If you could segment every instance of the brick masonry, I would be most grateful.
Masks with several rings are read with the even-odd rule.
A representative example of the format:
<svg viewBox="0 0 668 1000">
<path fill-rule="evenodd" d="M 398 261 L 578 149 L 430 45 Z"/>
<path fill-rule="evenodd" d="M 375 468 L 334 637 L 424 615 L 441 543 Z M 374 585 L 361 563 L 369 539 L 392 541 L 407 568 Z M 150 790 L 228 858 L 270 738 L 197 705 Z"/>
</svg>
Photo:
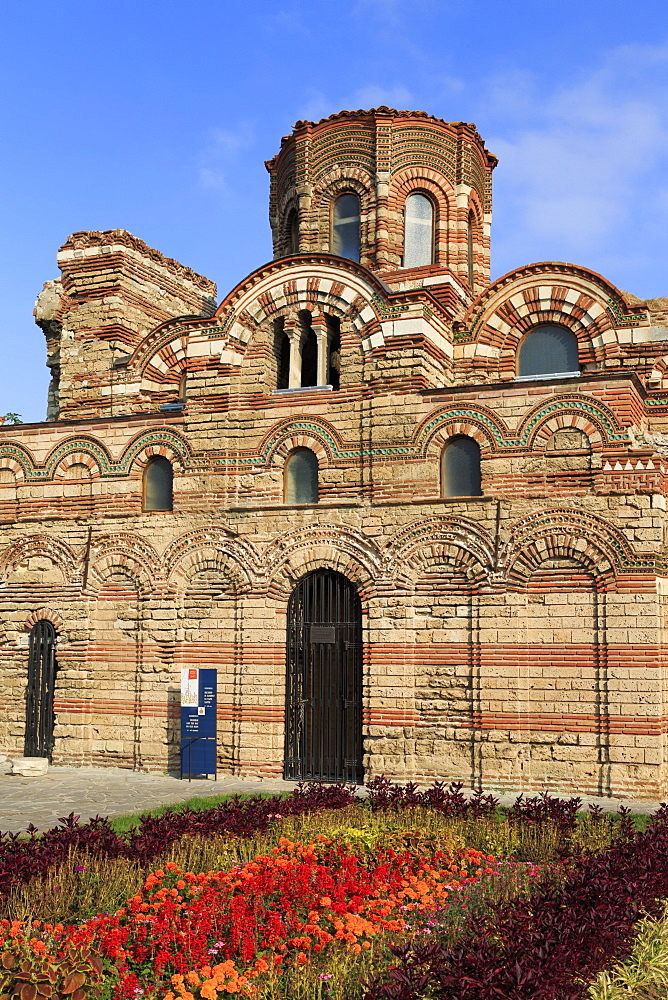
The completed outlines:
<svg viewBox="0 0 668 1000">
<path fill-rule="evenodd" d="M 285 634 L 288 599 L 298 580 L 311 569 L 334 568 L 356 583 L 364 612 L 364 772 L 424 780 L 462 780 L 467 786 L 663 797 L 668 785 L 666 670 L 666 471 L 668 464 L 668 333 L 665 300 L 640 302 L 585 268 L 549 262 L 528 266 L 489 284 L 492 157 L 471 125 L 383 108 L 298 124 L 269 165 L 275 260 L 247 277 L 215 307 L 215 285 L 121 230 L 73 235 L 58 254 L 62 278 L 47 283 L 35 307 L 53 374 L 48 423 L 0 427 L 0 744 L 18 755 L 23 749 L 29 629 L 44 618 L 58 630 L 54 761 L 161 770 L 177 762 L 180 668 L 205 664 L 218 668 L 220 767 L 229 774 L 276 776 L 282 774 L 285 712 Z M 296 331 L 306 314 L 320 332 L 340 323 L 340 388 L 278 390 L 277 330 Z M 520 381 L 514 375 L 522 335 L 544 323 L 559 324 L 577 337 L 581 374 Z M 440 460 L 452 436 L 474 437 L 481 449 L 482 497 L 441 497 Z M 401 270 L 404 202 L 417 189 L 435 204 L 434 264 Z M 329 254 L 330 205 L 342 190 L 361 199 L 361 264 Z M 295 447 L 311 448 L 319 461 L 319 504 L 293 507 L 282 502 L 285 461 Z M 144 512 L 141 485 L 146 463 L 159 454 L 174 468 L 174 510 Z M 288 218 L 299 212 L 299 253 L 288 255 Z M 471 288 L 466 224 L 475 221 Z"/>
</svg>

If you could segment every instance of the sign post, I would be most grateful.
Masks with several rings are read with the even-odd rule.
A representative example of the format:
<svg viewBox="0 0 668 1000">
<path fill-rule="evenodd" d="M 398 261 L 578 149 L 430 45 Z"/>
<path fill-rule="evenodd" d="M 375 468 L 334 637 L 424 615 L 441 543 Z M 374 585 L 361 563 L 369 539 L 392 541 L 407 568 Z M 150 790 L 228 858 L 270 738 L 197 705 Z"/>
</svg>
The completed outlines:
<svg viewBox="0 0 668 1000">
<path fill-rule="evenodd" d="M 217 781 L 217 729 L 216 725 L 217 703 L 217 670 L 210 668 L 184 668 L 181 672 L 181 780 L 186 773 L 190 781 L 193 775 L 213 775 Z"/>
</svg>

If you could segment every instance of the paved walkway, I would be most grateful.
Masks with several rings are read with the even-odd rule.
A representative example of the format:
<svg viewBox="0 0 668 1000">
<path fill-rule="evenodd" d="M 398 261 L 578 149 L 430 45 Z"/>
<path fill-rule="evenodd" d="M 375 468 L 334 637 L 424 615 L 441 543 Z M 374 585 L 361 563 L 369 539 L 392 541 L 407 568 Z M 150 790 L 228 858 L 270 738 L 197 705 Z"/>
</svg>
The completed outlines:
<svg viewBox="0 0 668 1000">
<path fill-rule="evenodd" d="M 163 774 L 134 772 L 116 768 L 53 767 L 42 777 L 26 778 L 7 774 L 8 765 L 3 763 L 0 767 L 0 831 L 23 832 L 31 822 L 41 831 L 58 825 L 58 819 L 74 812 L 82 823 L 96 815 L 111 817 L 181 802 L 193 797 L 221 794 L 266 793 L 289 792 L 295 788 L 295 783 L 277 779 L 266 781 L 226 777 L 217 779 L 182 781 L 177 777 Z M 658 802 L 581 796 L 584 804 L 597 803 L 607 810 L 615 810 L 625 804 L 634 812 L 653 812 L 658 806 Z M 498 795 L 501 805 L 511 805 L 516 795 Z"/>
</svg>

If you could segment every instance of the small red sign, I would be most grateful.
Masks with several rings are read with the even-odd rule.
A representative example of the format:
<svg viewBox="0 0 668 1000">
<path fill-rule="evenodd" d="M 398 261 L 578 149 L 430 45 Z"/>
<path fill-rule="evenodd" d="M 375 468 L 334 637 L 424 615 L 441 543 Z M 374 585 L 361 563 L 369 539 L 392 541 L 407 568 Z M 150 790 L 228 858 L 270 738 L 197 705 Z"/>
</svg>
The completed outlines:
<svg viewBox="0 0 668 1000">
<path fill-rule="evenodd" d="M 189 680 L 193 680 L 197 679 L 197 673 L 196 669 L 189 669 L 188 674 L 188 678 Z"/>
</svg>

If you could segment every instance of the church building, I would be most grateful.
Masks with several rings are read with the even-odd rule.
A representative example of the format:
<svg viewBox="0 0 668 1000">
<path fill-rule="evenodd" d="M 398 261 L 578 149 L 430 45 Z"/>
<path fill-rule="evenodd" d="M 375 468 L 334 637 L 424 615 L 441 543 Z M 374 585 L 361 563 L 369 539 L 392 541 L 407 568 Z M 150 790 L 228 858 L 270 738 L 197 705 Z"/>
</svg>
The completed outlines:
<svg viewBox="0 0 668 1000">
<path fill-rule="evenodd" d="M 0 426 L 0 748 L 11 755 L 48 756 L 54 764 L 106 765 L 162 771 L 179 767 L 181 670 L 216 667 L 219 774 L 360 782 L 379 773 L 398 780 L 461 782 L 468 788 L 571 792 L 659 798 L 668 794 L 666 633 L 668 412 L 668 299 L 642 301 L 583 266 L 549 261 L 529 264 L 490 283 L 491 184 L 496 161 L 472 124 L 382 107 L 298 122 L 268 166 L 274 257 L 217 301 L 215 284 L 123 230 L 73 233 L 57 254 L 61 277 L 47 282 L 35 305 L 52 375 L 46 423 Z"/>
</svg>

